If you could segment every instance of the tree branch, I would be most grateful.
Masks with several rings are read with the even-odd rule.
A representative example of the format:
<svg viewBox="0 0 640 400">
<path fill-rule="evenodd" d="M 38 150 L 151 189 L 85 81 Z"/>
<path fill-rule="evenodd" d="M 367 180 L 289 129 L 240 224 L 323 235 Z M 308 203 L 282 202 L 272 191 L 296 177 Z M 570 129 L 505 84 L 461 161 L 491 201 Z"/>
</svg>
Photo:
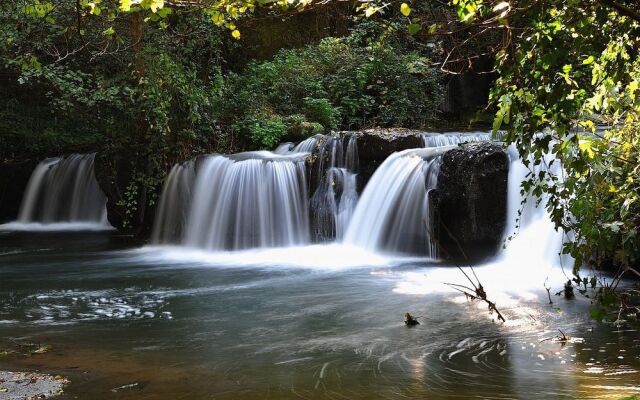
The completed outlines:
<svg viewBox="0 0 640 400">
<path fill-rule="evenodd" d="M 613 0 L 598 0 L 598 2 L 612 8 L 620 14 L 630 18 L 640 23 L 640 13 L 628 7 Z"/>
</svg>

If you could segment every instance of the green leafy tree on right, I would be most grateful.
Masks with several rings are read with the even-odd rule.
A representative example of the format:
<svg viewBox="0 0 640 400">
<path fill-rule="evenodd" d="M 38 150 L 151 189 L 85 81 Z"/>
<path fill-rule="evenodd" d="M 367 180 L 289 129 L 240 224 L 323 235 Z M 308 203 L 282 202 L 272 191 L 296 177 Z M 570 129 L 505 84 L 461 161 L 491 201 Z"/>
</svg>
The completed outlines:
<svg viewBox="0 0 640 400">
<path fill-rule="evenodd" d="M 602 308 L 623 303 L 623 297 L 613 295 L 619 278 L 627 274 L 640 275 L 635 268 L 640 260 L 638 230 L 640 226 L 640 91 L 640 14 L 634 8 L 635 1 L 583 0 L 520 0 L 493 2 L 481 0 L 452 0 L 462 21 L 475 26 L 475 35 L 502 34 L 502 39 L 492 48 L 498 77 L 489 99 L 496 110 L 493 131 L 504 130 L 504 140 L 515 145 L 531 171 L 522 185 L 523 192 L 545 199 L 547 209 L 557 227 L 566 233 L 563 251 L 574 256 L 573 281 L 584 294 L 592 286 Z M 612 267 L 618 279 L 608 283 L 581 276 L 580 269 L 585 266 Z M 554 170 L 534 168 L 545 161 L 547 153 L 563 166 Z M 604 314 L 597 310 L 593 317 L 602 318 Z"/>
</svg>

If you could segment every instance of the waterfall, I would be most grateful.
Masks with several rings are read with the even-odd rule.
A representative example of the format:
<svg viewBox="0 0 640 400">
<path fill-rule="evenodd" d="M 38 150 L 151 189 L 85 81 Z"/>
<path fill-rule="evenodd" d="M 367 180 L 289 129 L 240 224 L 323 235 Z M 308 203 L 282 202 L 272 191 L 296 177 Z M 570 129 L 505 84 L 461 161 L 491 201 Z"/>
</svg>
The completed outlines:
<svg viewBox="0 0 640 400">
<path fill-rule="evenodd" d="M 100 189 L 94 174 L 94 163 L 95 153 L 91 154 L 74 154 L 67 156 L 47 159 L 38 164 L 31 176 L 21 205 L 18 222 L 23 223 L 93 222 L 106 224 L 106 197 Z"/>
<path fill-rule="evenodd" d="M 491 140 L 491 133 L 481 132 L 472 132 L 468 133 L 458 133 L 436 134 L 423 134 L 422 137 L 424 147 L 438 147 L 455 145 L 467 142 L 482 141 L 487 141 Z"/>
<path fill-rule="evenodd" d="M 152 234 L 152 243 L 171 243 L 180 240 L 186 231 L 186 226 L 188 214 L 190 209 L 192 193 L 192 188 L 195 182 L 195 160 L 191 160 L 180 164 L 177 164 L 173 167 L 164 183 L 162 194 L 157 212 Z"/>
<path fill-rule="evenodd" d="M 274 149 L 274 153 L 282 155 L 289 154 L 291 153 L 295 145 L 291 142 L 284 142 L 280 144 L 279 144 L 275 150 Z"/>
<path fill-rule="evenodd" d="M 452 147 L 443 147 L 436 149 L 411 149 L 395 153 L 388 157 L 376 171 L 367 185 L 355 210 L 352 220 L 347 229 L 344 239 L 345 243 L 356 245 L 371 250 L 381 250 L 393 253 L 425 254 L 430 257 L 437 257 L 437 253 L 432 241 L 429 227 L 432 219 L 428 199 L 429 193 L 436 185 L 442 154 Z"/>
<path fill-rule="evenodd" d="M 318 180 L 317 187 L 311 199 L 311 206 L 313 234 L 315 240 L 324 240 L 341 239 L 344 235 L 358 201 L 357 184 L 358 157 L 357 148 L 357 135 L 349 135 L 344 137 L 328 137 L 319 149 L 317 161 L 316 176 Z"/>
<path fill-rule="evenodd" d="M 236 250 L 260 247 L 293 246 L 309 243 L 309 224 L 307 188 L 304 160 L 300 155 L 279 155 L 273 152 L 259 151 L 226 156 L 214 155 L 205 157 L 194 163 L 173 167 L 171 183 L 167 180 L 162 197 L 154 239 L 156 243 L 171 241 L 188 246 L 211 250 Z M 180 191 L 180 195 L 174 195 L 172 191 Z M 175 234 L 180 236 L 176 241 Z"/>
<path fill-rule="evenodd" d="M 521 159 L 514 145 L 510 145 L 507 150 L 510 158 L 510 166 L 508 178 L 508 197 L 507 224 L 504 235 L 507 247 L 502 254 L 503 259 L 520 264 L 524 262 L 537 266 L 546 265 L 556 265 L 561 261 L 559 255 L 562 247 L 563 233 L 556 230 L 546 210 L 546 198 L 537 205 L 537 200 L 534 196 L 524 197 L 521 193 L 521 184 L 530 172 Z M 551 164 L 551 157 L 547 156 L 546 161 L 534 167 L 534 174 Z M 550 167 L 557 176 L 560 171 L 561 165 L 556 162 Z M 570 257 L 563 256 L 563 261 L 570 262 Z M 532 246 L 531 243 L 541 243 L 541 246 Z"/>
<path fill-rule="evenodd" d="M 325 138 L 325 135 L 318 134 L 304 140 L 296 145 L 291 142 L 284 142 L 278 145 L 274 152 L 276 154 L 282 155 L 286 155 L 296 153 L 312 153 L 317 147 L 319 142 Z"/>
</svg>

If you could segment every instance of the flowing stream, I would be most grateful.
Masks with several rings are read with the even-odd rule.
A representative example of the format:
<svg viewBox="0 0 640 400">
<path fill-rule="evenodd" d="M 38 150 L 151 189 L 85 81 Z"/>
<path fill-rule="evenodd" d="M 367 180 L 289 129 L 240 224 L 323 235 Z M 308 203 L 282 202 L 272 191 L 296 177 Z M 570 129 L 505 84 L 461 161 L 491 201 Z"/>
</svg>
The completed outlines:
<svg viewBox="0 0 640 400">
<path fill-rule="evenodd" d="M 429 237 L 429 190 L 435 186 L 440 156 L 448 147 L 414 149 L 392 155 L 379 167 L 362 193 L 355 192 L 358 167 L 349 146 L 358 140 L 315 137 L 300 145 L 285 144 L 276 151 L 204 156 L 175 166 L 166 181 L 153 234 L 153 246 L 132 247 L 112 232 L 20 232 L 0 226 L 0 353 L 1 369 L 50 371 L 71 378 L 65 399 L 321 399 L 467 399 L 619 398 L 640 394 L 640 332 L 590 320 L 590 299 L 579 296 L 572 301 L 555 295 L 566 279 L 557 253 L 563 237 L 555 231 L 542 207 L 528 206 L 518 228 L 513 223 L 504 233 L 519 232 L 502 252 L 474 270 L 507 320 L 500 324 L 483 303 L 471 302 L 444 282 L 468 284 L 458 269 L 439 260 Z M 521 201 L 519 183 L 526 171 L 511 149 L 508 213 L 515 220 Z M 315 240 L 313 212 L 328 210 L 323 233 L 336 239 Z M 323 152 L 327 164 L 312 177 L 305 175 L 304 161 Z M 38 167 L 29 185 L 44 181 L 57 161 L 47 160 Z M 49 352 L 27 356 L 21 353 L 28 343 L 52 346 Z M 421 324 L 410 329 L 402 323 L 405 311 L 417 316 Z M 560 329 L 573 338 L 565 344 L 550 340 Z M 551 288 L 553 304 L 549 304 L 545 285 Z M 314 193 L 323 201 L 313 204 Z"/>
</svg>

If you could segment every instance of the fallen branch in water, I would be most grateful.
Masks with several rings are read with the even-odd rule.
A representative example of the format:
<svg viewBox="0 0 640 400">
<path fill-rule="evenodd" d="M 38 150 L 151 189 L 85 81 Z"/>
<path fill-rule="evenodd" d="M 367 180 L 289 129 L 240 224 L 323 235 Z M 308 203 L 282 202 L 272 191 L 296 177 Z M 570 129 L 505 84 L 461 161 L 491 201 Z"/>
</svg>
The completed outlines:
<svg viewBox="0 0 640 400">
<path fill-rule="evenodd" d="M 405 325 L 409 326 L 413 326 L 421 324 L 420 323 L 417 319 L 418 318 L 422 317 L 421 316 L 415 317 L 411 315 L 411 314 L 407 312 L 405 315 Z"/>
<path fill-rule="evenodd" d="M 566 336 L 562 330 L 558 329 L 561 335 L 554 336 L 552 337 L 546 338 L 540 341 L 540 343 L 551 340 L 554 340 L 563 344 L 565 344 L 572 339 L 568 336 Z"/>
<path fill-rule="evenodd" d="M 479 283 L 477 287 L 474 284 L 474 289 L 469 288 L 463 285 L 454 284 L 445 282 L 445 284 L 458 291 L 464 294 L 469 299 L 472 301 L 477 300 L 481 300 L 487 303 L 490 314 L 491 313 L 495 312 L 499 320 L 506 323 L 506 320 L 497 308 L 496 304 L 488 299 L 486 293 L 483 288 L 483 286 Z M 465 290 L 459 288 L 461 287 Z"/>
<path fill-rule="evenodd" d="M 453 236 L 445 224 L 442 224 L 447 233 L 454 241 L 458 247 L 461 253 L 467 262 L 469 268 L 475 278 L 476 282 L 474 282 L 466 272 L 456 262 L 456 266 L 468 280 L 472 287 L 451 283 L 445 283 L 445 284 L 462 293 L 471 301 L 480 300 L 488 304 L 488 309 L 491 315 L 494 311 L 501 322 L 506 322 L 506 320 L 497 308 L 496 304 L 487 298 L 487 294 L 474 269 L 471 265 L 466 255 L 457 239 Z M 452 259 L 451 254 L 441 244 L 432 233 L 430 235 L 439 249 L 444 251 L 449 258 Z M 430 231 L 429 227 L 426 228 Z"/>
</svg>

